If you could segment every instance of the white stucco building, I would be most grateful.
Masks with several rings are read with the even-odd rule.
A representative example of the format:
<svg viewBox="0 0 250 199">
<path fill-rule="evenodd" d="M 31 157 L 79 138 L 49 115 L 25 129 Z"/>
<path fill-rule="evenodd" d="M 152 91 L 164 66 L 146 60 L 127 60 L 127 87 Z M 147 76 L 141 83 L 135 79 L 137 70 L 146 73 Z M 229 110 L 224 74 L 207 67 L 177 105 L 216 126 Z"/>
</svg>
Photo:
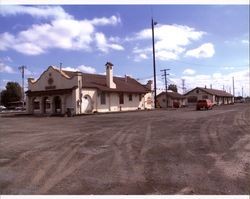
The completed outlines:
<svg viewBox="0 0 250 199">
<path fill-rule="evenodd" d="M 142 109 L 151 109 L 153 106 L 151 86 L 152 81 L 148 81 L 147 85 L 143 85 L 134 79 L 128 76 L 123 77 L 113 77 L 113 64 L 107 61 L 106 66 L 106 75 L 89 74 L 80 72 L 69 71 L 61 70 L 53 66 L 49 66 L 47 70 L 42 73 L 40 77 L 36 80 L 32 78 L 28 78 L 28 90 L 26 93 L 26 108 L 28 113 L 33 114 L 46 114 L 50 115 L 57 114 L 64 114 L 70 112 L 75 115 L 79 114 L 96 112 L 124 111 Z"/>
</svg>

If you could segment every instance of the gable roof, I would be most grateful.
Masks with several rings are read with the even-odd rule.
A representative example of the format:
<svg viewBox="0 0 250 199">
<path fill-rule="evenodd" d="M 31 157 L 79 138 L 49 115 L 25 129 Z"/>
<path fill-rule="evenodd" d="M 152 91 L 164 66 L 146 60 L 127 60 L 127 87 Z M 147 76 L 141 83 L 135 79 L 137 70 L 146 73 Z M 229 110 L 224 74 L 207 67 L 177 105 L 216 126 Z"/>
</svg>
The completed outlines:
<svg viewBox="0 0 250 199">
<path fill-rule="evenodd" d="M 185 99 L 186 97 L 176 92 L 167 92 L 167 96 L 173 99 Z M 161 93 L 157 95 L 157 98 L 161 96 L 162 95 L 164 95 L 165 97 L 166 92 L 161 92 Z"/>
<path fill-rule="evenodd" d="M 72 77 L 80 73 L 82 76 L 83 88 L 95 88 L 101 91 L 112 92 L 118 92 L 137 93 L 146 93 L 150 91 L 151 90 L 147 89 L 145 85 L 143 85 L 134 79 L 128 76 L 126 78 L 124 77 L 119 77 L 113 76 L 113 80 L 116 85 L 116 89 L 109 88 L 106 83 L 106 75 L 92 74 L 79 72 L 67 71 L 63 70 L 63 71 L 67 76 Z"/>
<path fill-rule="evenodd" d="M 226 91 L 214 89 L 205 88 L 199 87 L 197 87 L 193 89 L 185 94 L 186 95 L 187 95 L 191 92 L 196 89 L 199 89 L 209 94 L 214 95 L 220 97 L 233 97 L 233 95 L 229 93 L 226 92 Z"/>
</svg>

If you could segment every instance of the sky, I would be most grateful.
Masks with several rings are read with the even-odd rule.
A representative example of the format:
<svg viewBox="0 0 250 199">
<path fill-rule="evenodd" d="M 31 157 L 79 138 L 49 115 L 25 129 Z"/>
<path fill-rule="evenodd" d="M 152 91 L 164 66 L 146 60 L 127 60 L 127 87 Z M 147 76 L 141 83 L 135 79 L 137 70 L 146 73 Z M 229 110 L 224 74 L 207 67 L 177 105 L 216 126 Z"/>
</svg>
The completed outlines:
<svg viewBox="0 0 250 199">
<path fill-rule="evenodd" d="M 198 86 L 223 90 L 233 93 L 233 85 L 232 80 L 234 76 L 235 95 L 249 96 L 249 5 L 29 5 L 0 5 L 0 89 L 4 89 L 7 81 L 18 81 L 21 85 L 21 74 L 18 68 L 24 64 L 27 68 L 25 72 L 25 83 L 27 87 L 27 77 L 37 78 L 51 65 L 59 67 L 60 63 L 65 70 L 76 70 L 88 73 L 105 74 L 105 65 L 107 61 L 114 63 L 114 75 L 119 76 L 129 75 L 144 84 L 153 77 L 152 44 L 151 17 L 158 23 L 154 26 L 155 36 L 157 87 L 157 94 L 165 89 L 162 69 L 168 69 L 168 83 L 177 85 L 179 94 L 190 90 Z M 186 89 L 183 91 L 182 79 L 184 80 Z"/>
</svg>

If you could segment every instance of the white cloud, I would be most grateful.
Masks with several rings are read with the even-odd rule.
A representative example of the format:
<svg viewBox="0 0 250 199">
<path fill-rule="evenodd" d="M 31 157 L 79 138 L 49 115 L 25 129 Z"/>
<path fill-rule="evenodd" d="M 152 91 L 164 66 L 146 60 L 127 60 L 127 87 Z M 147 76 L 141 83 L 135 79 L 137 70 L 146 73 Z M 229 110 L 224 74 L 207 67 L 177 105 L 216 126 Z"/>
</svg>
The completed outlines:
<svg viewBox="0 0 250 199">
<path fill-rule="evenodd" d="M 190 50 L 186 52 L 186 56 L 188 56 L 198 58 L 206 58 L 213 57 L 213 56 L 215 52 L 214 47 L 212 43 L 206 43 L 204 44 L 199 47 L 195 49 Z"/>
<path fill-rule="evenodd" d="M 156 58 L 157 58 L 161 60 L 177 60 L 178 58 L 178 54 L 177 54 L 174 52 L 169 51 L 165 50 L 160 50 L 156 52 Z"/>
<path fill-rule="evenodd" d="M 3 73 L 15 73 L 14 69 L 11 67 L 7 65 L 0 61 L 0 72 Z"/>
<path fill-rule="evenodd" d="M 88 73 L 92 73 L 90 74 L 96 73 L 96 69 L 92 67 L 83 65 L 79 65 L 81 66 L 78 66 L 78 69 L 83 72 Z"/>
<path fill-rule="evenodd" d="M 109 50 L 110 49 L 117 50 L 121 51 L 119 50 L 124 50 L 124 49 L 121 45 L 117 44 L 110 44 L 108 43 L 106 38 L 104 34 L 103 33 L 99 33 L 99 32 L 95 34 L 95 38 L 97 46 L 98 49 L 103 52 L 107 53 Z"/>
<path fill-rule="evenodd" d="M 96 32 L 96 26 L 117 25 L 121 21 L 119 17 L 115 16 L 98 18 L 95 18 L 91 20 L 76 20 L 72 17 L 68 17 L 65 12 L 61 7 L 40 7 L 14 6 L 14 10 L 9 9 L 7 8 L 3 9 L 2 15 L 19 14 L 29 14 L 33 16 L 35 12 L 34 10 L 38 9 L 37 12 L 37 16 L 45 17 L 47 12 L 49 18 L 54 12 L 54 18 L 48 23 L 39 24 L 35 24 L 25 30 L 21 31 L 14 35 L 7 32 L 0 34 L 0 38 L 1 42 L 0 50 L 4 51 L 5 50 L 12 49 L 23 54 L 30 55 L 38 55 L 46 52 L 50 49 L 56 48 L 60 49 L 71 50 L 79 50 L 88 51 L 92 50 L 96 43 L 98 49 L 103 52 L 108 52 L 109 49 L 116 50 L 125 50 L 122 46 L 114 42 L 107 40 L 105 35 L 101 32 Z"/>
<path fill-rule="evenodd" d="M 218 72 L 211 74 L 213 75 L 202 74 L 198 74 L 191 76 L 187 75 L 180 78 L 179 77 L 179 82 L 181 82 L 181 79 L 185 79 L 186 87 L 190 90 L 196 87 L 205 87 L 210 88 L 210 85 L 215 89 L 223 90 L 223 86 L 225 90 L 225 91 L 233 93 L 232 81 L 232 77 L 234 77 L 235 85 L 235 94 L 236 96 L 241 95 L 242 89 L 243 86 L 244 90 L 244 96 L 250 96 L 249 92 L 248 94 L 249 88 L 249 72 L 247 68 L 246 69 L 240 70 L 236 72 L 231 72 L 227 73 L 223 72 L 224 73 Z"/>
<path fill-rule="evenodd" d="M 148 55 L 147 55 L 144 53 L 139 53 L 141 54 L 137 54 L 134 58 L 135 63 L 136 62 L 140 62 L 140 61 L 148 59 Z"/>
<path fill-rule="evenodd" d="M 232 70 L 236 68 L 232 66 L 224 66 L 226 67 L 222 67 L 222 69 L 227 70 Z"/>
<path fill-rule="evenodd" d="M 62 68 L 63 70 L 70 71 L 80 71 L 85 73 L 89 73 L 93 74 L 96 73 L 96 69 L 95 68 L 90 66 L 80 65 L 80 66 L 73 68 L 75 67 L 66 67 Z"/>
<path fill-rule="evenodd" d="M 241 43 L 248 45 L 249 45 L 249 40 L 241 40 Z"/>
<path fill-rule="evenodd" d="M 0 11 L 0 15 L 4 16 L 15 15 L 25 14 L 30 15 L 33 17 L 39 18 L 43 18 L 47 19 L 51 18 L 55 19 L 56 18 L 60 18 L 69 19 L 73 17 L 64 11 L 62 7 L 58 6 L 37 6 L 39 7 L 32 6 L 28 6 L 12 5 L 10 6 L 6 5 L 2 5 Z"/>
<path fill-rule="evenodd" d="M 197 72 L 195 70 L 191 69 L 185 69 L 183 72 L 184 75 L 193 75 Z"/>
<path fill-rule="evenodd" d="M 0 62 L 13 62 L 13 60 L 8 56 L 0 58 Z"/>
<path fill-rule="evenodd" d="M 109 17 L 111 18 L 104 18 L 106 17 L 99 18 L 95 18 L 89 22 L 91 22 L 91 24 L 99 26 L 106 25 L 116 25 L 120 23 L 121 23 L 121 21 L 120 17 L 114 16 Z"/>
<path fill-rule="evenodd" d="M 188 46 L 191 42 L 196 41 L 201 39 L 204 34 L 206 34 L 206 33 L 202 31 L 198 31 L 193 28 L 187 26 L 177 25 L 176 24 L 170 25 L 162 25 L 158 24 L 160 25 L 155 26 L 155 43 L 156 57 L 160 60 L 175 60 L 179 59 L 179 57 L 185 50 L 186 46 Z M 128 38 L 128 36 L 125 40 L 127 41 L 140 40 L 151 40 L 152 38 L 152 30 L 150 29 L 145 29 L 141 31 L 135 34 L 136 35 L 132 38 Z M 147 46 L 148 47 L 141 47 L 141 51 L 139 52 L 134 49 L 133 53 L 143 53 L 149 55 L 150 52 L 151 54 L 152 48 Z"/>
</svg>

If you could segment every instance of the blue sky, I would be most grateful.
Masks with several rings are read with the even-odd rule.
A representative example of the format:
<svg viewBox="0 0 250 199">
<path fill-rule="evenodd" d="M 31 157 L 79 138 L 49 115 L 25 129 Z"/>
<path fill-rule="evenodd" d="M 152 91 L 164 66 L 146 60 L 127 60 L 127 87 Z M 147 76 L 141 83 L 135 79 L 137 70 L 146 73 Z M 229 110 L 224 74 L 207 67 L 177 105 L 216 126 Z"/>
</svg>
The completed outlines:
<svg viewBox="0 0 250 199">
<path fill-rule="evenodd" d="M 1 26 L 0 33 L 0 89 L 4 88 L 7 81 L 16 81 L 21 82 L 21 75 L 17 68 L 22 65 L 27 65 L 26 77 L 32 76 L 36 78 L 50 65 L 59 66 L 61 61 L 64 69 L 79 70 L 84 72 L 104 74 L 104 64 L 108 61 L 114 63 L 114 74 L 119 76 L 130 75 L 144 83 L 149 79 L 153 79 L 152 55 L 151 15 L 158 23 L 155 28 L 157 80 L 158 93 L 164 86 L 160 70 L 170 68 L 169 82 L 177 84 L 180 93 L 182 93 L 181 84 L 181 79 L 185 79 L 185 85 L 188 91 L 197 86 L 204 86 L 222 89 L 224 84 L 225 90 L 232 92 L 232 76 L 235 80 L 235 95 L 241 95 L 243 86 L 244 97 L 249 95 L 249 5 L 123 5 L 73 5 L 27 6 L 15 5 L 9 6 L 3 5 L 0 9 L 0 22 Z"/>
</svg>

